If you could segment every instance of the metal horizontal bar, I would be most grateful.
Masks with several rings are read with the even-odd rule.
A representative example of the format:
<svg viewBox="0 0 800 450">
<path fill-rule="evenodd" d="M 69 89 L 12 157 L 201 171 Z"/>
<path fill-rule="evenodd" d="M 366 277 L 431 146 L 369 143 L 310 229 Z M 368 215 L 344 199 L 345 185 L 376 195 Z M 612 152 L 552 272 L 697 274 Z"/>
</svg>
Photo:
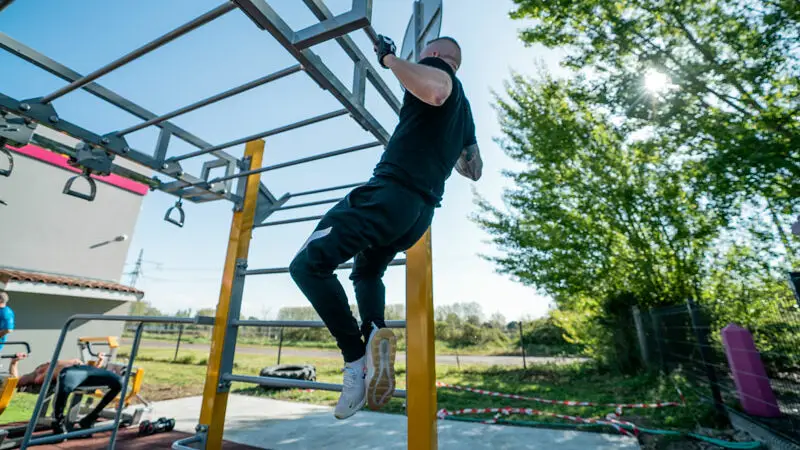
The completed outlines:
<svg viewBox="0 0 800 450">
<path fill-rule="evenodd" d="M 217 150 L 221 150 L 255 140 L 282 133 L 333 118 L 344 115 L 349 112 L 345 109 L 341 109 L 307 119 L 264 132 L 256 134 L 225 143 L 175 157 L 168 159 L 171 161 L 178 161 L 202 155 Z"/>
<path fill-rule="evenodd" d="M 280 268 L 254 269 L 245 271 L 245 275 L 263 275 L 276 274 L 289 273 L 289 267 L 282 267 Z M 406 259 L 393 259 L 389 264 L 389 266 L 401 266 L 406 264 Z M 346 263 L 338 266 L 336 270 L 340 270 L 351 269 L 354 267 L 354 263 Z"/>
<path fill-rule="evenodd" d="M 352 94 L 315 53 L 308 49 L 302 50 L 295 47 L 293 41 L 295 34 L 289 25 L 263 0 L 233 0 L 257 26 L 267 31 L 301 64 L 312 79 L 322 88 L 330 92 L 350 113 L 357 122 L 384 145 L 388 143 L 390 135 L 364 105 L 360 104 L 356 96 Z"/>
<path fill-rule="evenodd" d="M 325 328 L 326 326 L 323 321 L 311 321 L 289 320 L 233 320 L 232 324 L 237 326 L 250 327 L 275 327 L 298 328 Z M 389 321 L 385 321 L 385 326 L 388 328 L 406 328 L 406 321 L 402 320 L 391 320 Z"/>
<path fill-rule="evenodd" d="M 364 11 L 353 10 L 346 13 L 327 19 L 296 32 L 294 38 L 293 43 L 297 49 L 305 49 L 361 28 L 369 24 L 369 18 L 364 15 Z"/>
<path fill-rule="evenodd" d="M 209 186 L 212 184 L 265 172 L 292 166 L 304 163 L 322 159 L 375 147 L 381 145 L 379 142 L 372 142 L 334 151 L 299 159 L 251 170 L 220 177 L 207 181 L 202 181 L 190 184 L 184 187 L 189 187 L 205 185 Z"/>
<path fill-rule="evenodd" d="M 117 425 L 114 423 L 110 423 L 88 429 L 75 431 L 62 434 L 57 434 L 34 438 L 29 441 L 29 446 L 40 445 L 65 441 L 63 440 L 89 435 L 91 434 L 104 432 L 113 430 Z"/>
<path fill-rule="evenodd" d="M 311 216 L 292 219 L 280 220 L 281 221 L 266 222 L 259 224 L 255 224 L 254 228 L 274 226 L 288 224 L 304 222 L 312 221 L 321 219 L 324 215 L 318 215 L 316 216 Z"/>
<path fill-rule="evenodd" d="M 237 6 L 230 2 L 225 3 L 156 39 L 89 74 L 46 96 L 42 99 L 42 103 L 49 103 L 58 98 L 82 87 L 100 77 L 146 54 L 193 30 L 210 22 L 235 9 Z"/>
<path fill-rule="evenodd" d="M 367 77 L 379 93 L 395 112 L 399 114 L 402 105 L 385 82 L 372 65 L 365 62 L 369 59 L 348 35 L 343 35 L 335 39 L 348 56 L 355 62 L 363 61 L 367 73 Z M 334 16 L 323 0 L 304 0 L 304 3 L 319 20 L 324 20 L 332 18 Z M 375 39 L 371 39 L 374 44 L 377 40 L 377 35 L 371 26 L 367 26 L 364 30 L 372 30 Z"/>
<path fill-rule="evenodd" d="M 344 189 L 354 188 L 362 185 L 367 182 L 361 182 L 359 183 L 354 183 L 343 185 L 326 188 L 319 189 L 306 191 L 302 191 L 298 193 L 289 194 L 293 198 L 295 197 L 304 196 L 333 191 Z"/>
<path fill-rule="evenodd" d="M 338 392 L 342 392 L 342 385 L 329 383 L 314 382 L 303 380 L 295 380 L 282 378 L 239 375 L 231 374 L 225 374 L 221 377 L 224 381 L 239 382 L 276 387 L 285 387 L 307 389 L 314 389 Z M 397 398 L 406 398 L 406 390 L 395 390 L 393 396 Z"/>
<path fill-rule="evenodd" d="M 268 167 L 268 170 L 278 169 L 323 159 L 341 155 L 367 149 L 377 147 L 383 145 L 379 142 L 375 141 L 369 143 L 356 145 L 351 147 L 324 153 L 303 158 L 274 165 Z"/>
<path fill-rule="evenodd" d="M 301 65 L 295 65 L 246 83 L 242 85 L 199 101 L 193 104 L 183 107 L 171 112 L 117 132 L 115 134 L 120 137 L 147 127 L 195 110 L 241 93 L 298 72 L 302 70 Z"/>
<path fill-rule="evenodd" d="M 157 316 L 139 316 L 117 315 L 87 314 L 77 314 L 72 316 L 68 319 L 70 322 L 79 320 L 84 321 L 95 320 L 93 321 L 132 322 L 152 323 L 201 324 L 213 324 L 214 318 L 209 316 L 183 317 Z"/>
<path fill-rule="evenodd" d="M 344 198 L 340 197 L 338 198 L 333 198 L 316 201 L 285 206 L 280 207 L 274 210 L 276 211 L 294 209 L 320 205 L 340 202 Z"/>
<path fill-rule="evenodd" d="M 70 82 L 80 79 L 82 75 L 4 34 L 0 31 L 0 47 L 12 54 L 58 77 Z M 143 120 L 149 120 L 158 116 L 156 114 L 128 100 L 108 89 L 95 83 L 84 85 L 83 89 L 101 99 L 112 104 L 129 113 Z M 178 126 L 169 122 L 164 122 L 158 126 L 197 148 L 208 148 L 211 144 Z M 213 152 L 213 156 L 229 161 L 238 161 L 235 157 L 224 152 Z"/>
</svg>

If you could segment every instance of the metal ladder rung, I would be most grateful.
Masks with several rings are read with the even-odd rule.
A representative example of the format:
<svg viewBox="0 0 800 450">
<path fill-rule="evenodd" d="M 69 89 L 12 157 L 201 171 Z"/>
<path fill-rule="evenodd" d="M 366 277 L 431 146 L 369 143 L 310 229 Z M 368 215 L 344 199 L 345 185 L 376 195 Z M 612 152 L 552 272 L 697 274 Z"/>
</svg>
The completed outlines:
<svg viewBox="0 0 800 450">
<path fill-rule="evenodd" d="M 289 273 L 290 270 L 289 267 L 281 267 L 279 268 L 255 269 L 245 271 L 245 275 L 261 275 L 280 274 Z M 389 263 L 389 266 L 400 266 L 406 264 L 406 259 L 395 259 Z M 337 267 L 337 270 L 351 269 L 354 267 L 354 263 L 345 263 Z"/>
</svg>

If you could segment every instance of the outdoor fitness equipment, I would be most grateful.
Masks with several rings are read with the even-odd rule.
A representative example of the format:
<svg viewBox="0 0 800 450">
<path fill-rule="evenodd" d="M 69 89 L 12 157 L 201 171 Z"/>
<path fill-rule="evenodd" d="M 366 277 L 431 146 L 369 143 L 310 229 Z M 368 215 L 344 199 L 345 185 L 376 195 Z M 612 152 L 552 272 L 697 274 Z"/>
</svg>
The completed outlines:
<svg viewBox="0 0 800 450">
<path fill-rule="evenodd" d="M 266 222 L 273 212 L 337 202 L 337 198 L 287 205 L 294 198 L 352 188 L 364 183 L 353 183 L 292 193 L 277 197 L 261 182 L 261 173 L 386 145 L 390 136 L 365 105 L 366 85 L 371 82 L 378 94 L 396 114 L 402 106 L 375 66 L 374 56 L 359 49 L 347 33 L 362 29 L 374 44 L 378 35 L 371 26 L 372 0 L 353 0 L 351 9 L 335 16 L 322 0 L 302 0 L 319 22 L 301 30 L 294 30 L 265 0 L 230 0 L 84 76 L 0 32 L 0 48 L 66 81 L 66 85 L 44 96 L 18 100 L 0 92 L 0 137 L 14 147 L 33 144 L 67 156 L 82 173 L 73 179 L 84 178 L 91 186 L 88 195 L 74 191 L 70 182 L 63 192 L 91 202 L 98 194 L 93 176 L 112 173 L 179 198 L 165 216 L 166 221 L 181 227 L 185 219 L 182 201 L 197 203 L 226 200 L 233 204 L 233 215 L 219 301 L 214 317 L 179 318 L 170 317 L 75 315 L 63 325 L 42 390 L 46 391 L 69 328 L 76 320 L 138 322 L 125 374 L 131 374 L 145 323 L 214 325 L 201 411 L 196 435 L 173 443 L 175 449 L 202 448 L 212 450 L 221 449 L 228 394 L 232 382 L 341 391 L 341 384 L 233 374 L 233 364 L 238 328 L 245 326 L 325 327 L 322 322 L 239 320 L 245 277 L 289 272 L 287 267 L 248 270 L 247 259 L 252 229 L 319 220 L 320 215 Z M 296 60 L 295 64 L 160 116 L 96 83 L 99 78 L 232 11 L 243 13 L 260 29 L 267 32 Z M 338 101 L 342 108 L 217 145 L 205 141 L 171 122 L 170 119 L 302 71 Z M 407 325 L 415 330 L 408 337 L 407 385 L 408 447 L 421 450 L 437 448 L 431 254 L 430 231 L 406 253 L 406 258 L 393 261 L 391 266 L 406 265 Z M 371 142 L 262 167 L 265 138 L 348 115 L 373 137 Z M 59 115 L 52 102 L 80 88 L 144 121 L 118 131 L 97 133 L 74 124 Z M 442 0 L 414 0 L 412 15 L 402 48 L 407 59 L 417 59 L 425 40 L 438 37 L 442 14 Z M 312 46 L 334 39 L 354 63 L 352 87 L 348 88 L 313 51 Z M 109 448 L 114 448 L 125 402 L 117 402 L 112 422 L 54 437 L 33 437 L 33 425 L 26 430 L 22 448 L 111 430 Z M 147 127 L 158 127 L 159 135 L 152 153 L 133 148 L 125 136 Z M 173 180 L 164 182 L 114 163 L 115 158 L 127 159 Z M 181 139 L 197 149 L 187 153 L 167 158 L 171 139 Z M 185 172 L 182 161 L 208 154 L 199 176 Z M 224 150 L 245 144 L 244 157 L 236 158 Z M 40 394 L 32 415 L 37 418 L 45 406 L 45 396 Z M 124 375 L 120 398 L 127 398 L 130 377 Z M 406 327 L 405 320 L 386 323 L 389 327 Z M 60 139 L 63 134 L 78 140 L 79 146 Z M 223 168 L 224 175 L 212 178 L 210 171 Z M 13 2 L 0 0 L 0 11 Z M 406 397 L 406 391 L 396 390 L 396 397 Z M 352 268 L 351 263 L 341 265 L 339 269 Z"/>
</svg>

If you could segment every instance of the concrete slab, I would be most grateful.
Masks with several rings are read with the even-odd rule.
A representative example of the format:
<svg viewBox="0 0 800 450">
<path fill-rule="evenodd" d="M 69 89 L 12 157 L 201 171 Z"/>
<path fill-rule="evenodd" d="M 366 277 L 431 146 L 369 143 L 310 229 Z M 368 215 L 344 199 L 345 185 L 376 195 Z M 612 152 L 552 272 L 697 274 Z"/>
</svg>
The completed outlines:
<svg viewBox="0 0 800 450">
<path fill-rule="evenodd" d="M 341 421 L 334 418 L 330 407 L 282 401 L 231 394 L 227 410 L 225 440 L 272 450 L 303 450 L 307 449 L 352 450 L 406 449 L 407 425 L 405 416 L 362 411 L 349 419 Z M 453 450 L 474 449 L 519 449 L 540 450 L 556 448 L 567 450 L 605 450 L 618 449 L 629 450 L 640 449 L 637 441 L 630 437 L 563 430 L 538 429 L 447 421 L 440 421 L 438 427 L 439 449 Z M 177 431 L 193 432 L 200 411 L 201 397 L 186 398 L 154 403 L 153 417 L 175 417 Z"/>
</svg>

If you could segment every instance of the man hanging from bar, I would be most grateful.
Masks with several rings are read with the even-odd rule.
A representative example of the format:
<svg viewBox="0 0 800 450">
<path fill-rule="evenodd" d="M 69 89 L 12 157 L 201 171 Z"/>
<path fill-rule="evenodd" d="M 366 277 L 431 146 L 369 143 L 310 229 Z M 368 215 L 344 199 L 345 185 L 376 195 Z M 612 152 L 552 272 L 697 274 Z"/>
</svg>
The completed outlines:
<svg viewBox="0 0 800 450">
<path fill-rule="evenodd" d="M 350 417 L 366 404 L 373 410 L 381 408 L 391 398 L 395 388 L 394 369 L 396 337 L 384 323 L 385 291 L 382 276 L 397 253 L 407 250 L 419 240 L 431 225 L 434 212 L 443 198 L 445 182 L 455 168 L 458 173 L 474 181 L 481 177 L 482 167 L 470 105 L 456 73 L 461 64 L 461 48 L 453 38 L 442 37 L 427 43 L 417 64 L 395 57 L 396 45 L 388 37 L 380 36 L 375 48 L 380 66 L 391 70 L 406 90 L 398 124 L 370 181 L 352 191 L 326 214 L 292 261 L 290 268 L 292 278 L 313 306 L 337 342 L 345 361 L 343 389 L 334 413 L 339 420 Z M 360 329 L 349 308 L 348 299 L 334 272 L 337 266 L 355 257 L 351 275 L 362 325 Z"/>
</svg>

